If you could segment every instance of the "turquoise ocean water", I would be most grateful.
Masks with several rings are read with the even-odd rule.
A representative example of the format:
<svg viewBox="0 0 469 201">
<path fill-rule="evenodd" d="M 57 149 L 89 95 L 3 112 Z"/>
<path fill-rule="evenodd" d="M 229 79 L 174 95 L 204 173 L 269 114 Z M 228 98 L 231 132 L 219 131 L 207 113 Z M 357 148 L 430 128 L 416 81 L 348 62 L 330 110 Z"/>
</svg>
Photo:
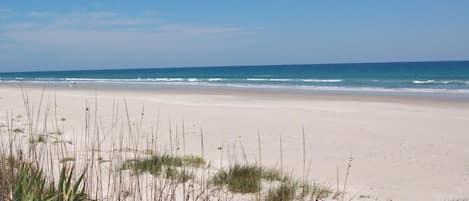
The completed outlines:
<svg viewBox="0 0 469 201">
<path fill-rule="evenodd" d="M 278 90 L 294 91 L 353 92 L 380 93 L 413 93 L 432 94 L 469 95 L 469 61 L 461 61 L 459 62 L 418 62 L 382 63 L 330 64 L 294 65 L 239 66 L 216 67 L 170 68 L 97 70 L 67 71 L 32 72 L 0 73 L 0 83 L 21 83 L 65 86 L 69 87 L 92 86 L 102 86 L 136 88 L 163 88 L 167 87 L 176 88 L 228 88 Z"/>
</svg>

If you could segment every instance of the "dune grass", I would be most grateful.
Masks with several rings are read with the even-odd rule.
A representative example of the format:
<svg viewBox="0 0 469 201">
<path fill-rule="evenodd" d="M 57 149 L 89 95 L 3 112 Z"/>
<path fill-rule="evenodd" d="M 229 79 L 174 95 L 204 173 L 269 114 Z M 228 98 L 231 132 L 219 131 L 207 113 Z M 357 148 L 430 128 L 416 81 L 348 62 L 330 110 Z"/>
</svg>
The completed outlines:
<svg viewBox="0 0 469 201">
<path fill-rule="evenodd" d="M 47 177 L 42 170 L 38 168 L 35 164 L 11 157 L 7 157 L 7 159 L 2 159 L 0 165 L 0 200 L 36 201 L 82 201 L 89 200 L 88 196 L 85 192 L 85 172 L 82 173 L 76 181 L 73 178 L 75 167 L 62 166 L 57 185 Z"/>
<path fill-rule="evenodd" d="M 260 181 L 262 177 L 262 169 L 256 166 L 250 166 L 246 165 L 242 166 L 240 165 L 236 165 L 226 170 L 228 171 L 223 170 L 219 170 L 217 174 L 213 177 L 212 182 L 214 184 L 220 186 L 224 185 L 228 185 L 228 189 L 233 192 L 238 193 L 254 193 L 260 190 Z"/>
<path fill-rule="evenodd" d="M 244 194 L 249 193 L 256 193 L 262 190 L 261 186 L 261 181 L 271 182 L 275 182 L 279 184 L 279 186 L 268 190 L 266 201 L 288 201 L 297 198 L 317 200 L 321 200 L 330 197 L 338 197 L 338 193 L 334 192 L 331 188 L 315 183 L 311 184 L 299 181 L 299 179 L 295 179 L 288 176 L 282 176 L 281 172 L 277 170 L 260 167 L 256 165 L 235 165 L 227 170 L 219 170 L 212 179 L 211 183 L 217 186 L 224 186 L 226 185 L 231 192 Z"/>
<path fill-rule="evenodd" d="M 310 196 L 313 200 L 322 200 L 330 197 L 336 199 L 340 194 L 340 193 L 324 185 L 321 185 L 314 183 L 311 185 L 302 186 L 302 197 Z"/>
<path fill-rule="evenodd" d="M 212 184 L 220 186 L 227 185 L 229 190 L 236 193 L 254 193 L 260 191 L 260 183 L 262 179 L 273 181 L 283 181 L 288 179 L 286 177 L 282 177 L 280 172 L 270 169 L 263 168 L 256 165 L 235 165 L 227 170 L 222 169 L 218 171 L 212 179 Z"/>
<path fill-rule="evenodd" d="M 298 185 L 296 183 L 292 182 L 288 182 L 280 184 L 280 186 L 273 189 L 270 189 L 267 196 L 266 201 L 289 201 L 293 200 L 298 189 Z"/>
<path fill-rule="evenodd" d="M 137 159 L 126 160 L 123 166 L 123 170 L 131 170 L 138 173 L 145 172 L 149 173 L 157 177 L 162 175 L 166 178 L 178 181 L 179 182 L 185 182 L 194 178 L 194 174 L 187 170 L 180 170 L 184 167 L 198 168 L 206 164 L 205 160 L 203 158 L 195 156 L 172 156 L 165 154 L 161 155 L 154 155 L 149 158 Z"/>
<path fill-rule="evenodd" d="M 130 169 L 135 171 L 144 172 L 149 172 L 153 174 L 159 175 L 161 171 L 163 166 L 174 167 L 180 167 L 184 166 L 189 167 L 199 167 L 206 164 L 204 159 L 200 157 L 194 156 L 186 156 L 182 157 L 176 156 L 171 156 L 167 154 L 161 155 L 154 155 L 149 158 L 138 159 L 134 159 L 126 160 L 123 166 L 124 169 Z"/>
<path fill-rule="evenodd" d="M 46 138 L 43 136 L 37 136 L 35 137 L 31 137 L 30 140 L 30 144 L 35 144 L 42 143 L 46 142 Z"/>
<path fill-rule="evenodd" d="M 66 157 L 64 158 L 63 158 L 58 162 L 61 163 L 74 162 L 75 160 L 75 158 L 71 157 Z"/>
<path fill-rule="evenodd" d="M 54 108 L 42 105 L 42 96 L 38 107 L 33 107 L 26 93 L 24 97 L 26 113 L 23 124 L 24 129 L 15 130 L 11 128 L 19 128 L 7 119 L 3 125 L 9 129 L 2 129 L 3 138 L 0 142 L 0 200 L 52 201 L 113 200 L 181 200 L 185 201 L 220 200 L 233 200 L 238 192 L 250 200 L 256 196 L 257 200 L 276 201 L 303 199 L 301 200 L 319 200 L 334 196 L 339 190 L 333 191 L 321 185 L 307 183 L 304 174 L 301 181 L 285 175 L 282 169 L 270 169 L 261 165 L 261 141 L 259 136 L 259 154 L 258 161 L 254 161 L 254 165 L 250 165 L 245 157 L 244 165 L 232 164 L 227 168 L 220 165 L 220 169 L 210 166 L 203 157 L 193 156 L 186 156 L 184 123 L 181 129 L 172 132 L 170 122 L 169 129 L 169 150 L 162 151 L 160 142 L 157 143 L 158 135 L 157 128 L 148 133 L 142 125 L 144 111 L 143 109 L 139 120 L 133 121 L 128 113 L 126 102 L 124 109 L 126 115 L 120 115 L 117 105 L 113 107 L 112 118 L 109 128 L 107 122 L 102 123 L 95 104 L 94 108 L 87 103 L 85 111 L 84 130 L 76 134 L 73 139 L 67 137 L 71 132 L 62 123 L 66 119 L 59 119 Z M 223 152 L 223 146 L 217 149 L 227 155 L 228 159 L 222 157 L 220 161 L 232 160 L 235 154 Z M 200 156 L 204 156 L 203 134 L 201 130 L 201 151 Z M 101 147 L 103 140 L 109 140 L 108 147 Z M 147 146 L 141 146 L 140 138 L 147 140 Z M 60 133 L 47 131 L 59 131 L 60 127 Z M 76 171 L 73 165 L 78 165 Z M 139 173 L 149 173 L 151 176 Z M 112 140 L 107 136 L 113 136 Z"/>
<path fill-rule="evenodd" d="M 167 167 L 164 172 L 164 177 L 169 179 L 177 181 L 179 183 L 184 183 L 190 180 L 193 180 L 195 177 L 194 173 L 191 172 L 187 170 L 183 170 L 177 169 L 173 167 Z"/>
</svg>

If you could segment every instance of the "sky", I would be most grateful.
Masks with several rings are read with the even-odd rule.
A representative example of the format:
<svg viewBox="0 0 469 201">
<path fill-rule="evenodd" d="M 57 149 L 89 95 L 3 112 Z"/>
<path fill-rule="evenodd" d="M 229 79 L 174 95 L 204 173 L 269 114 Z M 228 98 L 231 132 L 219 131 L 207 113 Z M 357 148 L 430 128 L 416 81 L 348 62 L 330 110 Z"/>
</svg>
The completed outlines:
<svg viewBox="0 0 469 201">
<path fill-rule="evenodd" d="M 440 1 L 416 0 L 399 1 L 395 0 L 384 1 L 368 0 L 341 1 L 335 0 L 298 0 L 292 1 L 278 0 L 247 0 L 225 1 L 218 0 L 178 1 L 134 0 L 77 0 L 73 1 L 55 0 L 0 0 L 0 72 L 20 71 L 165 67 L 285 64 L 339 63 L 409 61 L 469 60 L 469 0 Z"/>
</svg>

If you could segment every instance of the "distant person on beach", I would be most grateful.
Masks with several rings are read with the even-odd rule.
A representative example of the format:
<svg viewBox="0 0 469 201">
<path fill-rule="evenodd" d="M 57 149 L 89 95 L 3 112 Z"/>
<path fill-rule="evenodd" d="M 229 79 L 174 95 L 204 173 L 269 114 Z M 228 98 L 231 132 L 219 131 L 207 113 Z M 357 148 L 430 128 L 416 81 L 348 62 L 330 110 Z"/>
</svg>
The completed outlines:
<svg viewBox="0 0 469 201">
<path fill-rule="evenodd" d="M 69 84 L 69 88 L 76 88 L 76 82 L 75 81 L 71 81 Z"/>
</svg>

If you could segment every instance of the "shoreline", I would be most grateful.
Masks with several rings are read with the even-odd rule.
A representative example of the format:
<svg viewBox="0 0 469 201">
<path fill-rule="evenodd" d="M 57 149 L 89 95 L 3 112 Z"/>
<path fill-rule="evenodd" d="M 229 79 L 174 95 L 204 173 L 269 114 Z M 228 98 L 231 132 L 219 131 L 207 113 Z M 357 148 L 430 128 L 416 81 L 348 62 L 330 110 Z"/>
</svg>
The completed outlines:
<svg viewBox="0 0 469 201">
<path fill-rule="evenodd" d="M 403 102 L 420 105 L 422 101 L 436 104 L 440 103 L 443 104 L 450 103 L 456 106 L 464 106 L 469 105 L 469 96 L 461 96 L 433 95 L 430 93 L 416 95 L 405 93 L 395 93 L 391 94 L 383 93 L 358 93 L 342 91 L 309 91 L 287 90 L 270 90 L 255 88 L 214 88 L 173 86 L 169 87 L 155 88 L 137 88 L 107 87 L 100 87 L 95 84 L 88 86 L 84 86 L 73 88 L 62 86 L 56 86 L 37 84 L 24 83 L 10 84 L 0 83 L 0 89 L 16 88 L 20 89 L 24 88 L 39 89 L 51 89 L 61 91 L 67 91 L 71 90 L 84 92 L 88 91 L 111 92 L 125 92 L 151 94 L 158 94 L 162 93 L 166 94 L 219 95 L 235 96 L 279 98 L 288 99 L 293 98 L 300 100 L 325 100 L 338 101 L 342 100 L 355 101 L 369 101 L 394 103 Z"/>
</svg>

